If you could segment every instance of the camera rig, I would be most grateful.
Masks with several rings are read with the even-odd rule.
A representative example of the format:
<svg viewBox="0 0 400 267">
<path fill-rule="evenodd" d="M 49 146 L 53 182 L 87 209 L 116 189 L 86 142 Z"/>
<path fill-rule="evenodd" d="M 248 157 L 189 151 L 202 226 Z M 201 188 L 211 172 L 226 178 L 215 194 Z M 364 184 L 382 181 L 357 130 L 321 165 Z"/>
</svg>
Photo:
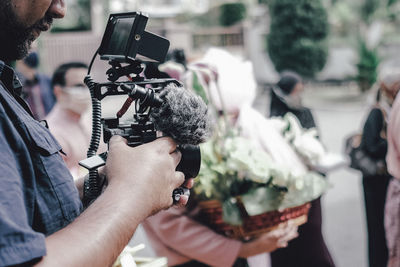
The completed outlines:
<svg viewBox="0 0 400 267">
<path fill-rule="evenodd" d="M 85 82 L 90 91 L 92 99 L 92 135 L 86 159 L 78 163 L 89 170 L 89 179 L 85 180 L 84 189 L 84 206 L 89 205 L 101 192 L 103 185 L 96 169 L 106 164 L 107 152 L 97 155 L 102 129 L 104 142 L 108 143 L 112 135 L 119 135 L 127 139 L 128 145 L 134 147 L 154 140 L 161 134 L 156 130 L 154 122 L 150 118 L 151 110 L 164 104 L 160 94 L 167 85 L 174 84 L 181 87 L 181 83 L 174 79 L 146 79 L 140 75 L 144 70 L 143 61 L 150 61 L 163 62 L 168 51 L 170 41 L 144 30 L 148 19 L 146 15 L 136 12 L 111 14 L 100 46 L 93 57 L 89 67 Z M 185 174 L 185 178 L 197 177 L 200 167 L 200 150 L 197 145 L 181 144 L 177 147 L 183 155 L 177 169 Z M 126 95 L 127 99 L 121 108 L 117 112 L 115 117 L 109 118 L 102 118 L 101 109 L 101 102 L 106 96 Z M 90 75 L 90 70 L 98 53 L 101 60 L 107 60 L 111 67 L 106 72 L 108 82 L 100 83 L 94 82 Z M 132 120 L 121 122 L 121 118 L 133 103 L 135 111 Z M 182 194 L 189 194 L 189 190 L 182 187 L 175 190 L 172 197 L 176 203 Z M 128 81 L 118 81 L 121 77 L 126 77 Z"/>
</svg>

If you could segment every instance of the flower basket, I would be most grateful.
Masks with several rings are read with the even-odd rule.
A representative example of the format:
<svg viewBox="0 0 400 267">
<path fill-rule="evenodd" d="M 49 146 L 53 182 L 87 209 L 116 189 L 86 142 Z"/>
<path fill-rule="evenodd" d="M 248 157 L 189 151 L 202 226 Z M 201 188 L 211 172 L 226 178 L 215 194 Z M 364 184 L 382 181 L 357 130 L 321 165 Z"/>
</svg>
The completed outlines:
<svg viewBox="0 0 400 267">
<path fill-rule="evenodd" d="M 208 102 L 214 114 L 215 123 L 215 131 L 212 137 L 208 142 L 201 144 L 201 166 L 197 181 L 193 188 L 196 201 L 200 207 L 201 213 L 197 219 L 215 231 L 231 238 L 246 240 L 272 230 L 281 224 L 290 220 L 299 225 L 306 223 L 311 201 L 319 197 L 328 187 L 326 180 L 318 173 L 313 171 L 312 166 L 318 165 L 320 159 L 325 153 L 324 148 L 318 139 L 316 129 L 304 129 L 293 114 L 289 114 L 283 118 L 266 118 L 244 101 L 248 94 L 249 84 L 246 82 L 239 86 L 231 72 L 227 73 L 224 66 L 219 69 L 227 75 L 214 75 L 226 79 L 226 84 L 218 80 L 213 83 L 200 84 L 195 78 L 202 75 L 194 75 L 191 87 Z M 231 95 L 232 87 L 241 93 L 232 109 L 227 107 L 225 103 L 232 107 L 232 100 Z M 241 67 L 232 62 L 228 64 L 228 60 L 222 60 L 229 69 L 237 70 Z M 200 69 L 198 73 L 213 73 L 213 69 Z M 213 74 L 207 80 L 212 80 Z M 225 89 L 224 95 L 220 89 Z M 247 73 L 244 68 L 242 73 Z"/>
<path fill-rule="evenodd" d="M 222 204 L 217 200 L 199 201 L 200 215 L 202 222 L 217 232 L 225 236 L 239 240 L 247 240 L 258 237 L 260 235 L 275 229 L 281 224 L 290 220 L 297 226 L 301 225 L 307 222 L 308 214 L 311 204 L 308 202 L 299 206 L 288 208 L 281 211 L 276 210 L 267 212 L 253 216 L 249 216 L 239 198 L 237 198 L 238 204 L 243 222 L 243 224 L 239 226 L 229 224 L 223 221 Z"/>
</svg>

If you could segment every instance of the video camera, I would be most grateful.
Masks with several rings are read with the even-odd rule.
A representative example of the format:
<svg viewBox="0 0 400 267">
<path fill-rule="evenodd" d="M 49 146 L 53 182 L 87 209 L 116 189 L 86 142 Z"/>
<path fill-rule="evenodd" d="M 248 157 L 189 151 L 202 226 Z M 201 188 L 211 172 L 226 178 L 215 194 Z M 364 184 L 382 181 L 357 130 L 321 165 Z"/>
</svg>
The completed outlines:
<svg viewBox="0 0 400 267">
<path fill-rule="evenodd" d="M 144 69 L 142 62 L 164 62 L 169 46 L 168 40 L 145 30 L 148 19 L 147 15 L 137 12 L 111 14 L 100 46 L 91 61 L 85 83 L 89 88 L 92 98 L 93 117 L 92 136 L 86 159 L 78 163 L 89 170 L 89 177 L 84 186 L 84 201 L 88 206 L 101 192 L 102 185 L 96 169 L 105 164 L 107 153 L 96 155 L 99 144 L 102 128 L 104 141 L 107 144 L 113 135 L 119 135 L 127 139 L 129 146 L 137 146 L 155 140 L 160 134 L 156 126 L 157 122 L 152 117 L 152 111 L 168 104 L 163 96 L 163 90 L 169 86 L 181 87 L 181 83 L 174 79 L 146 79 L 140 75 Z M 198 145 L 188 144 L 175 140 L 179 143 L 178 148 L 183 156 L 176 170 L 183 172 L 186 178 L 196 177 L 200 168 L 200 150 Z M 127 99 L 114 118 L 102 118 L 101 109 L 101 102 L 106 96 L 127 95 Z M 106 71 L 108 82 L 96 84 L 90 76 L 90 70 L 98 53 L 101 60 L 107 60 L 111 67 Z M 133 103 L 135 111 L 132 120 L 125 122 L 121 122 L 121 118 Z M 174 201 L 179 201 L 180 195 L 189 193 L 187 188 L 179 188 L 174 191 L 173 197 Z M 118 81 L 121 77 L 126 77 L 125 81 Z"/>
</svg>

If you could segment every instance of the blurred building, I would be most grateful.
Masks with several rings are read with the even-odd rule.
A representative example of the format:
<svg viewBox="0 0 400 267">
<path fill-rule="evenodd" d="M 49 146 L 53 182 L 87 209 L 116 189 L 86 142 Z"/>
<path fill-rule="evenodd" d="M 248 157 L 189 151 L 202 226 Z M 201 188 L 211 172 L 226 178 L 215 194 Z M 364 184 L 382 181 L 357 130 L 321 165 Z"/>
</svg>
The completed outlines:
<svg viewBox="0 0 400 267">
<path fill-rule="evenodd" d="M 42 58 L 45 71 L 49 73 L 62 62 L 74 60 L 80 60 L 85 62 L 89 62 L 100 43 L 107 19 L 109 13 L 113 13 L 131 11 L 141 11 L 147 13 L 150 18 L 147 27 L 148 30 L 165 37 L 170 40 L 171 48 L 184 48 L 188 55 L 201 53 L 211 46 L 222 46 L 238 54 L 244 55 L 246 50 L 246 42 L 245 33 L 249 31 L 246 28 L 246 22 L 239 23 L 228 27 L 217 26 L 219 25 L 203 27 L 188 23 L 188 16 L 192 17 L 206 12 L 211 8 L 217 6 L 225 1 L 194 0 L 154 0 L 150 1 L 138 0 L 112 0 L 108 2 L 108 7 L 104 9 L 103 0 L 93 1 L 86 0 L 90 2 L 90 12 L 86 11 L 87 15 L 83 15 L 84 19 L 76 18 L 77 14 L 82 13 L 82 10 L 72 11 L 68 12 L 65 21 L 57 22 L 56 27 L 57 32 L 53 33 L 46 33 L 40 40 L 40 49 L 42 53 Z M 73 25 L 78 21 L 86 19 L 90 17 L 89 25 L 84 27 L 81 25 Z M 71 0 L 71 4 L 73 8 L 80 8 L 73 3 L 79 0 Z M 183 18 L 185 22 L 178 21 L 177 17 Z M 64 23 L 64 28 L 59 25 Z M 68 31 L 69 26 L 73 31 Z M 77 29 L 82 29 L 84 30 L 74 31 Z"/>
<path fill-rule="evenodd" d="M 247 14 L 245 19 L 230 26 L 224 26 L 218 25 L 218 20 L 213 12 L 219 5 L 232 1 L 222 0 L 91 0 L 70 0 L 67 17 L 55 23 L 59 31 L 52 33 L 46 33 L 39 39 L 41 56 L 44 71 L 49 75 L 61 62 L 74 61 L 83 61 L 88 63 L 99 46 L 109 13 L 132 11 L 141 11 L 147 13 L 150 18 L 147 26 L 147 30 L 165 37 L 170 40 L 171 48 L 183 48 L 190 59 L 199 56 L 208 48 L 212 46 L 222 47 L 253 62 L 256 78 L 259 83 L 274 83 L 278 77 L 266 51 L 266 37 L 269 31 L 269 14 L 267 6 L 258 4 L 257 0 L 239 1 L 246 4 Z M 330 48 L 328 61 L 323 71 L 316 78 L 320 80 L 346 80 L 356 75 L 356 65 L 358 58 L 356 48 L 349 42 L 330 42 Z M 396 58 L 398 44 L 385 43 L 381 48 L 383 60 Z M 99 69 L 99 65 L 95 65 L 94 72 L 104 73 L 105 69 Z M 335 20 L 331 18 L 331 26 L 335 27 Z M 212 25 L 211 20 L 217 20 Z M 63 24 L 63 29 L 59 24 Z"/>
</svg>

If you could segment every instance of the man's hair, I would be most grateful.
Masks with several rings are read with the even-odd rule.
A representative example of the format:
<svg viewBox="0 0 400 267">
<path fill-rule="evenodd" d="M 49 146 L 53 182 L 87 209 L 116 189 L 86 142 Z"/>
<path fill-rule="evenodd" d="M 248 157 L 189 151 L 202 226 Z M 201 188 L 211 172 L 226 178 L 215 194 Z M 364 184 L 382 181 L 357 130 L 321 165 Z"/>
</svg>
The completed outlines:
<svg viewBox="0 0 400 267">
<path fill-rule="evenodd" d="M 85 63 L 79 62 L 69 62 L 71 63 L 66 63 L 59 66 L 55 71 L 52 78 L 52 84 L 53 88 L 55 85 L 65 86 L 66 84 L 65 76 L 69 69 L 82 68 L 88 69 L 88 67 Z"/>
</svg>

